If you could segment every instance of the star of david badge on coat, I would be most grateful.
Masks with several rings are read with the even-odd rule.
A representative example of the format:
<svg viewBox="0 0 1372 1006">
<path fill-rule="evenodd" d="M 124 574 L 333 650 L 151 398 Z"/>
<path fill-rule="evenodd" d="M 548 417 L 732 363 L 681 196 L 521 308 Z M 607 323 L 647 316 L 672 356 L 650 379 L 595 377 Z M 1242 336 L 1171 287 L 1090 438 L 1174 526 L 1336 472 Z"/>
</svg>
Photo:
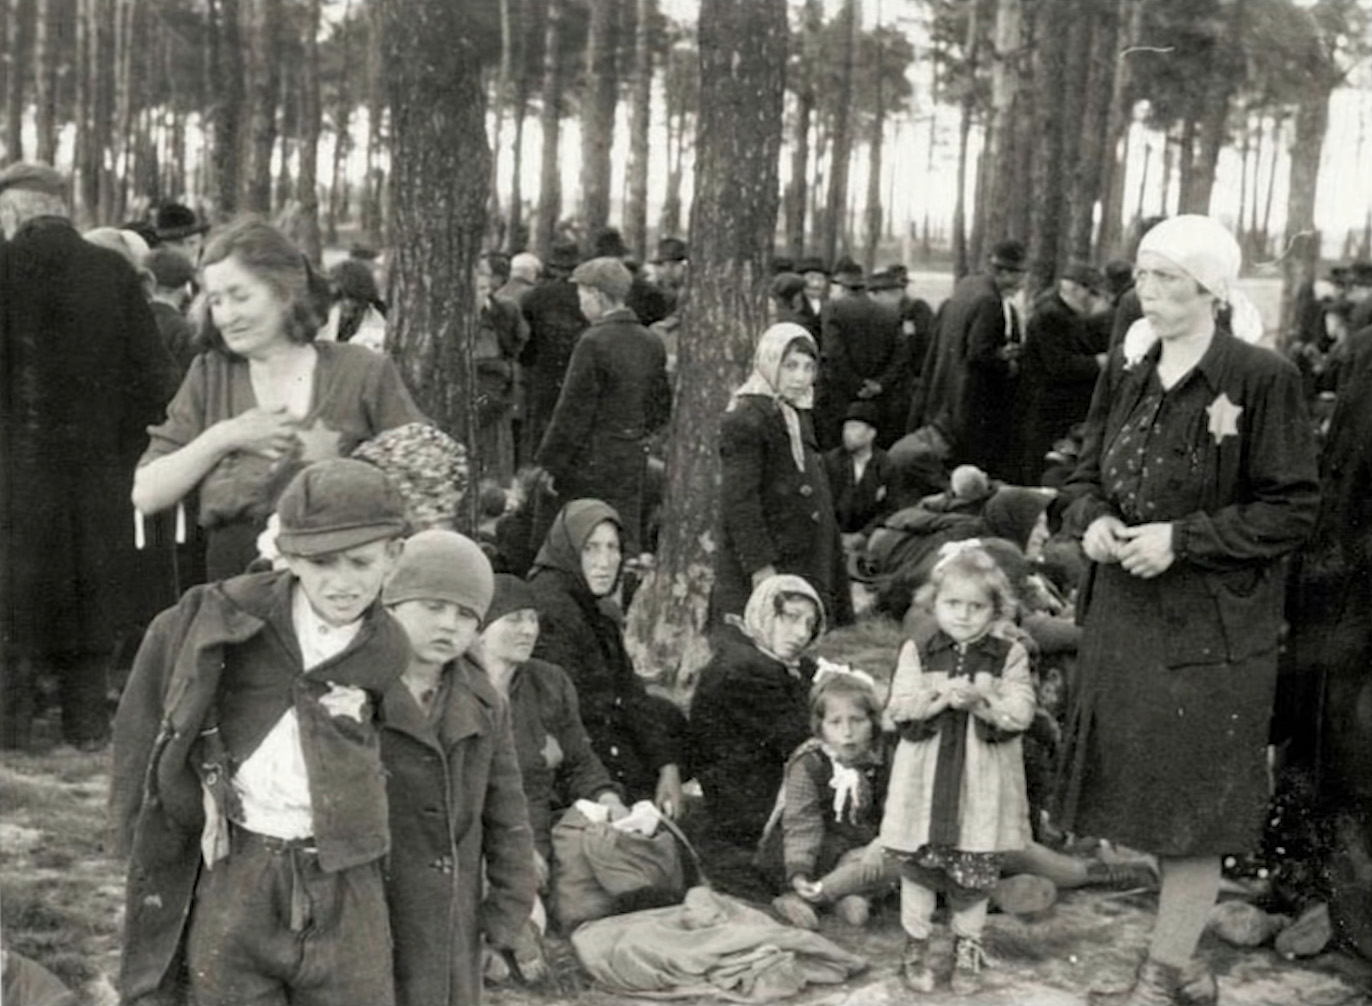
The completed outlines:
<svg viewBox="0 0 1372 1006">
<path fill-rule="evenodd" d="M 1236 404 L 1229 398 L 1226 392 L 1222 392 L 1206 409 L 1209 416 L 1208 430 L 1218 446 L 1227 436 L 1239 436 L 1238 420 L 1243 410 L 1242 406 Z"/>
</svg>

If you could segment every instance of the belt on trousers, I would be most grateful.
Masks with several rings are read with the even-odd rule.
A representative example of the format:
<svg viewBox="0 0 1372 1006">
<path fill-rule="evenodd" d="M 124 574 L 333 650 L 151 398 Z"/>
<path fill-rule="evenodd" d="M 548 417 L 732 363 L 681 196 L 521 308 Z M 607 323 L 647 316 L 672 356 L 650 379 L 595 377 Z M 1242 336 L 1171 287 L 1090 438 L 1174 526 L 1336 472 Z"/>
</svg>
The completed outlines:
<svg viewBox="0 0 1372 1006">
<path fill-rule="evenodd" d="M 301 872 L 301 856 L 315 857 L 318 853 L 315 837 L 283 839 L 254 832 L 239 825 L 232 824 L 233 848 L 239 851 L 261 849 L 273 855 L 286 856 L 291 870 L 290 927 L 291 932 L 301 932 L 307 927 L 310 914 L 310 901 Z"/>
</svg>

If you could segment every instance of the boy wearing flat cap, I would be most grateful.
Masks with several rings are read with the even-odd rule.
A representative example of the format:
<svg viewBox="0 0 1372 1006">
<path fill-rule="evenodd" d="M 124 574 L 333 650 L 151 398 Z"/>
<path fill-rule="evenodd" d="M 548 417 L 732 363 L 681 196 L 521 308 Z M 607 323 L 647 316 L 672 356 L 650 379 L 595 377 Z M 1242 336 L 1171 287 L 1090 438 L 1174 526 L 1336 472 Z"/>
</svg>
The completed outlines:
<svg viewBox="0 0 1372 1006">
<path fill-rule="evenodd" d="M 376 712 L 382 695 L 404 669 L 410 648 L 402 628 L 376 604 L 384 579 L 400 552 L 406 520 L 400 495 L 377 468 L 355 459 L 334 459 L 307 467 L 289 483 L 278 503 L 278 545 L 288 568 L 195 587 L 153 622 L 141 647 L 116 717 L 110 811 L 117 846 L 130 854 L 121 981 L 124 1000 L 186 995 L 200 1006 L 258 1003 L 366 1003 L 387 1006 L 394 1002 L 389 925 L 380 864 L 391 846 Z"/>
</svg>

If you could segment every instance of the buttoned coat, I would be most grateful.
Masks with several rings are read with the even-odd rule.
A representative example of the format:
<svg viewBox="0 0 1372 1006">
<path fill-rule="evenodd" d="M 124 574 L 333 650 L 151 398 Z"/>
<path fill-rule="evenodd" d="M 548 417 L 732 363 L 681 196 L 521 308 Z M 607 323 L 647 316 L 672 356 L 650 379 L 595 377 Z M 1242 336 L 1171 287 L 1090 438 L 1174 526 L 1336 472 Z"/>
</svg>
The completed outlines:
<svg viewBox="0 0 1372 1006">
<path fill-rule="evenodd" d="M 450 663 L 443 672 L 447 678 L 435 722 L 431 723 L 400 680 L 391 687 L 382 701 L 382 758 L 387 771 L 392 850 L 384 869 L 390 903 L 398 1006 L 473 1006 L 481 1001 L 482 976 L 480 942 L 483 935 L 494 947 L 509 947 L 532 911 L 536 889 L 532 836 L 515 750 L 509 710 L 479 667 L 464 657 Z"/>
<path fill-rule="evenodd" d="M 715 581 L 711 604 L 712 622 L 720 625 L 725 614 L 742 615 L 752 590 L 752 573 L 770 564 L 779 573 L 792 573 L 804 577 L 822 597 L 829 625 L 852 622 L 852 606 L 831 492 L 807 413 L 800 413 L 805 469 L 796 466 L 780 407 L 771 399 L 755 395 L 743 395 L 721 421 L 719 447 L 722 467 L 721 532 L 715 563 Z"/>
<path fill-rule="evenodd" d="M 331 872 L 380 859 L 389 847 L 385 802 L 371 714 L 363 708 L 354 726 L 350 715 L 332 716 L 318 699 L 335 682 L 365 689 L 372 709 L 403 667 L 410 648 L 402 628 L 377 606 L 370 610 L 358 635 L 343 652 L 304 673 L 289 613 L 293 577 L 285 571 L 250 575 L 190 589 L 180 602 L 154 619 L 139 650 L 115 719 L 110 798 L 110 823 L 114 848 L 129 858 L 120 992 L 130 1001 L 177 984 L 183 941 L 202 863 L 201 834 L 205 821 L 202 782 L 211 787 L 229 766 L 210 764 L 200 733 L 214 715 L 221 688 L 231 688 L 236 649 L 249 648 L 272 659 L 291 684 L 310 781 L 320 866 Z M 251 695 L 243 715 L 246 728 L 262 735 L 285 713 L 278 697 Z"/>
<path fill-rule="evenodd" d="M 1200 362 L 1168 392 L 1147 439 L 1148 461 L 1139 497 L 1151 520 L 1172 522 L 1173 564 L 1149 580 L 1131 575 L 1118 564 L 1092 564 L 1079 596 L 1081 685 L 1070 716 L 1059 796 L 1059 826 L 1108 838 L 1161 855 L 1218 855 L 1249 847 L 1261 830 L 1268 790 L 1266 752 L 1282 617 L 1284 558 L 1302 543 L 1314 522 L 1319 499 L 1313 438 L 1295 366 L 1267 349 L 1247 345 L 1220 328 Z M 1155 378 L 1158 345 L 1132 363 L 1115 350 L 1095 392 L 1081 461 L 1068 486 L 1067 526 L 1079 535 L 1099 516 L 1124 514 L 1102 481 L 1102 456 L 1125 431 Z"/>
</svg>

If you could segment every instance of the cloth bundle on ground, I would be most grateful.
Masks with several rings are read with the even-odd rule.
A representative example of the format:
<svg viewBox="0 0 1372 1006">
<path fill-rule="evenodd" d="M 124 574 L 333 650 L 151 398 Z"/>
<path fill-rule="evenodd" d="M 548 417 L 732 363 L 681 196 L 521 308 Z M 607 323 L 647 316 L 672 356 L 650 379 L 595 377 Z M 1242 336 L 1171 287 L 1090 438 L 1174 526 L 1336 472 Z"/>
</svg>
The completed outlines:
<svg viewBox="0 0 1372 1006">
<path fill-rule="evenodd" d="M 564 932 L 590 920 L 599 919 L 630 907 L 678 903 L 686 889 L 686 874 L 676 832 L 665 826 L 650 803 L 640 800 L 629 817 L 613 824 L 604 818 L 604 807 L 582 799 L 572 806 L 552 830 L 553 864 L 551 907 L 555 922 Z"/>
<path fill-rule="evenodd" d="M 814 933 L 782 924 L 744 903 L 704 887 L 694 887 L 680 905 L 637 912 L 588 923 L 572 934 L 571 942 L 583 966 L 596 981 L 618 993 L 659 998 L 683 998 L 711 995 L 737 1002 L 770 1003 L 799 992 L 808 984 L 838 984 L 866 968 L 868 962 Z"/>
</svg>

